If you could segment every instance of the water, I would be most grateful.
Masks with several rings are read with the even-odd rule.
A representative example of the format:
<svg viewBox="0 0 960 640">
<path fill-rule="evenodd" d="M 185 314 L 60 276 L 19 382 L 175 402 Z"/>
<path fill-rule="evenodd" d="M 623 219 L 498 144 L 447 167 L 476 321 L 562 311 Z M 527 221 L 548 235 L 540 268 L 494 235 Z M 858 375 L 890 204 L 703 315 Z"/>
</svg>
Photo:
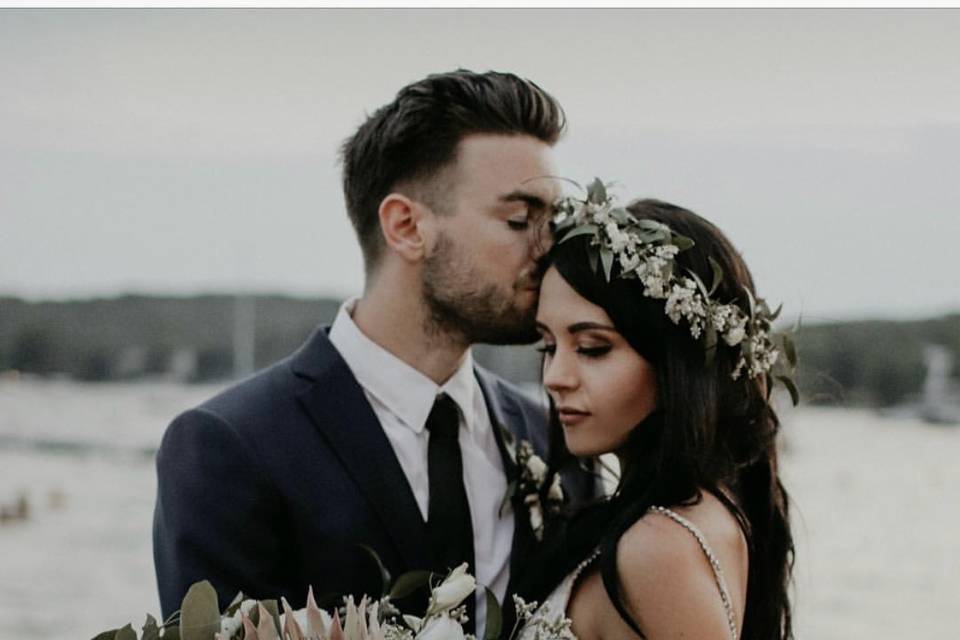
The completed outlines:
<svg viewBox="0 0 960 640">
<path fill-rule="evenodd" d="M 155 486 L 152 454 L 167 423 L 175 414 L 215 392 L 217 387 L 186 387 L 164 383 L 83 385 L 67 381 L 0 381 L 0 505 L 11 505 L 20 494 L 28 496 L 30 517 L 0 526 L 0 638 L 30 638 L 34 640 L 75 640 L 127 622 L 142 623 L 145 613 L 159 614 L 152 562 L 150 532 Z M 906 637 L 958 637 L 953 611 L 960 605 L 960 514 L 955 505 L 960 476 L 960 429 L 937 428 L 904 418 L 881 418 L 868 411 L 804 409 L 785 415 L 784 479 L 793 496 L 798 558 L 795 604 L 797 637 L 824 640 L 891 640 Z"/>
</svg>

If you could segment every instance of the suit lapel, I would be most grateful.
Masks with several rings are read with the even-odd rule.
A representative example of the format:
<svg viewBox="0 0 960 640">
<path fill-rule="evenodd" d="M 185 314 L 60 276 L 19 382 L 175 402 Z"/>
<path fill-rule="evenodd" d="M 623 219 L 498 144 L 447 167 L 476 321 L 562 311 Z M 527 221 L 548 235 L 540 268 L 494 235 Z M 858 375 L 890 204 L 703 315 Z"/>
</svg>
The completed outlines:
<svg viewBox="0 0 960 640">
<path fill-rule="evenodd" d="M 299 375 L 313 379 L 313 383 L 298 394 L 298 399 L 317 427 L 381 519 L 384 529 L 394 540 L 407 569 L 420 569 L 432 566 L 431 552 L 426 544 L 426 527 L 412 491 L 393 450 L 369 402 L 344 361 L 321 329 L 316 332 L 308 343 L 293 358 L 294 371 Z"/>
<path fill-rule="evenodd" d="M 476 368 L 476 374 L 485 398 L 503 463 L 508 485 L 508 490 L 512 490 L 514 480 L 519 477 L 520 470 L 516 463 L 516 445 L 519 440 L 528 438 L 526 425 L 519 407 L 505 394 L 495 378 L 483 369 Z M 510 560 L 510 575 L 508 591 L 521 570 L 535 540 L 529 521 L 527 509 L 519 500 L 513 499 L 512 503 L 515 521 Z"/>
</svg>

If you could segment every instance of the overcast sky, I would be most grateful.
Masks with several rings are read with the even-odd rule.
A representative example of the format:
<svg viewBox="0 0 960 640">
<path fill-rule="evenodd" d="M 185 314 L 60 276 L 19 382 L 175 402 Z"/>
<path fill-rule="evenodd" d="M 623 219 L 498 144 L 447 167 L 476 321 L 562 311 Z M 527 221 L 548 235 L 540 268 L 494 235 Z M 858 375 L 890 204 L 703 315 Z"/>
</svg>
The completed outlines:
<svg viewBox="0 0 960 640">
<path fill-rule="evenodd" d="M 568 134 L 555 150 L 560 173 L 582 181 L 597 175 L 623 183 L 622 197 L 654 196 L 686 206 L 715 221 L 744 253 L 764 295 L 813 320 L 865 317 L 920 317 L 960 308 L 960 10 L 8 10 L 0 11 L 0 292 L 39 299 L 140 292 L 277 291 L 310 296 L 356 294 L 362 287 L 361 258 L 343 208 L 336 149 L 369 112 L 391 99 L 399 87 L 432 72 L 458 68 L 509 70 L 534 79 L 562 102 L 570 119 Z"/>
</svg>

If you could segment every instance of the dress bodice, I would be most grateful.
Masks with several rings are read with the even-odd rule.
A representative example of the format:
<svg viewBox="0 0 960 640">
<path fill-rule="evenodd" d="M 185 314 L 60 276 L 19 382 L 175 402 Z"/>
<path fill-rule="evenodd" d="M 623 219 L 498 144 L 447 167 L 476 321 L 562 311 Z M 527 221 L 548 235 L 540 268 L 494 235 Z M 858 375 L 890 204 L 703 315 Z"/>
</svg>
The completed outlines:
<svg viewBox="0 0 960 640">
<path fill-rule="evenodd" d="M 570 620 L 565 617 L 574 586 L 581 575 L 598 557 L 600 549 L 595 549 L 587 558 L 580 563 L 550 594 L 547 598 L 533 613 L 521 630 L 518 640 L 539 640 L 544 637 L 553 640 L 579 640 L 570 628 Z M 665 507 L 653 506 L 649 512 L 662 515 L 671 519 L 693 535 L 707 558 L 712 569 L 726 615 L 731 640 L 737 640 L 739 636 L 736 618 L 723 572 L 716 557 L 699 528 L 690 521 L 674 511 Z"/>
</svg>

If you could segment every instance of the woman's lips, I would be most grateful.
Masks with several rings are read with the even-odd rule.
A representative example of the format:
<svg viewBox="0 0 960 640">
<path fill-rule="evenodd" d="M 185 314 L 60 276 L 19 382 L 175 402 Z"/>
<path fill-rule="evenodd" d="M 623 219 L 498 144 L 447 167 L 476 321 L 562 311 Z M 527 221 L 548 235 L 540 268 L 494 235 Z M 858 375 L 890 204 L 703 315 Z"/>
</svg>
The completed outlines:
<svg viewBox="0 0 960 640">
<path fill-rule="evenodd" d="M 568 407 L 562 407 L 558 409 L 559 421 L 565 426 L 571 426 L 579 423 L 586 419 L 591 413 Z"/>
</svg>

